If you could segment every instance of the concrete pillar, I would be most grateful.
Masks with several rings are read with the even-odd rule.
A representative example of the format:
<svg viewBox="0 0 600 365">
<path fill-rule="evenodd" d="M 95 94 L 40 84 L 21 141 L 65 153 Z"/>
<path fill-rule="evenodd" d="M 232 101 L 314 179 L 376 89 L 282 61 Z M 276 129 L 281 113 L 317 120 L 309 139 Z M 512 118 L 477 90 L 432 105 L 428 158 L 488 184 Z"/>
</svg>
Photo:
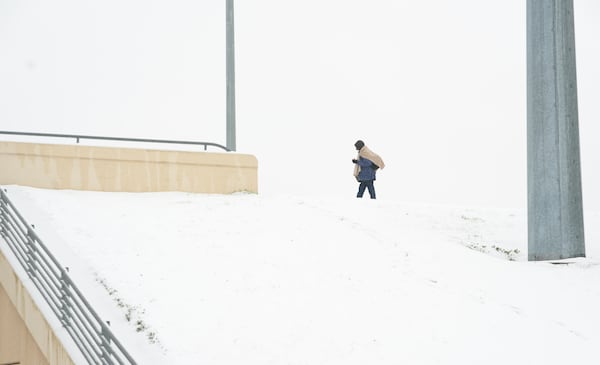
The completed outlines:
<svg viewBox="0 0 600 365">
<path fill-rule="evenodd" d="M 585 257 L 578 118 L 573 5 L 573 0 L 527 0 L 527 96 L 528 180 L 528 256 L 530 261 Z"/>
</svg>

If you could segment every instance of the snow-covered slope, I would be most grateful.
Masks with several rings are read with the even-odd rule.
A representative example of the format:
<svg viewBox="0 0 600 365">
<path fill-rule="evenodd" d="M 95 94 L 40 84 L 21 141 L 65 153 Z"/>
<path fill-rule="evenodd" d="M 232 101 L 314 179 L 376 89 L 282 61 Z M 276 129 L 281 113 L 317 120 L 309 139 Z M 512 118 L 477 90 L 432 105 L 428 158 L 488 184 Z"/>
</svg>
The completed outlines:
<svg viewBox="0 0 600 365">
<path fill-rule="evenodd" d="M 503 210 L 428 205 L 399 202 L 284 195 L 213 195 L 178 193 L 107 193 L 43 190 L 9 185 L 8 194 L 45 242 L 64 264 L 100 313 L 141 364 L 479 364 L 592 364 L 600 357 L 600 289 L 600 229 L 586 225 L 588 258 L 573 260 L 568 264 L 532 263 L 526 261 L 526 230 L 524 212 Z M 597 220 L 599 214 L 587 211 L 587 221 Z"/>
</svg>

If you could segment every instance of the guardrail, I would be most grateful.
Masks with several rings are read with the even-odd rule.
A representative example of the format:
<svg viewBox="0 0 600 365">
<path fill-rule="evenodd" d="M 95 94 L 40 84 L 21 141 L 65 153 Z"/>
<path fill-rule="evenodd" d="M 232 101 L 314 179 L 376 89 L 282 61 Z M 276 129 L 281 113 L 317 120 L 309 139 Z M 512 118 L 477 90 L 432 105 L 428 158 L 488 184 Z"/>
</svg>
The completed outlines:
<svg viewBox="0 0 600 365">
<path fill-rule="evenodd" d="M 33 227 L 28 224 L 8 198 L 4 190 L 0 188 L 0 234 L 52 310 L 74 341 L 89 364 L 128 364 L 135 365 L 136 363 L 106 325 L 97 314 L 73 282 L 67 273 L 67 269 L 63 268 L 40 239 L 34 231 Z"/>
<path fill-rule="evenodd" d="M 209 146 L 210 146 L 219 148 L 231 153 L 231 150 L 224 146 L 216 143 L 208 142 L 186 141 L 152 139 L 130 138 L 113 137 L 91 136 L 82 135 L 60 134 L 43 133 L 23 132 L 4 131 L 0 131 L 0 134 L 10 135 L 27 136 L 49 137 L 56 138 L 63 138 L 76 139 L 77 144 L 80 140 L 84 139 L 97 140 L 105 140 L 116 141 L 135 142 L 158 143 L 170 144 L 195 145 L 205 146 L 204 147 L 205 152 Z"/>
</svg>

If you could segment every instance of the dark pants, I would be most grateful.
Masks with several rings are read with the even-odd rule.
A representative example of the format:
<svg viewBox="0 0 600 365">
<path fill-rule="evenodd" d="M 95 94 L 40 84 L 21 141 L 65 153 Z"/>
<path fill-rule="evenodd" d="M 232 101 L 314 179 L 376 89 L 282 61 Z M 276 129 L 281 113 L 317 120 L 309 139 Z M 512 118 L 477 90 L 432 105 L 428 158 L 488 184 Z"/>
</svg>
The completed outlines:
<svg viewBox="0 0 600 365">
<path fill-rule="evenodd" d="M 357 194 L 357 198 L 362 198 L 365 190 L 367 188 L 371 199 L 376 199 L 375 189 L 374 187 L 374 183 L 373 179 L 368 181 L 361 181 L 359 187 L 358 193 Z"/>
</svg>

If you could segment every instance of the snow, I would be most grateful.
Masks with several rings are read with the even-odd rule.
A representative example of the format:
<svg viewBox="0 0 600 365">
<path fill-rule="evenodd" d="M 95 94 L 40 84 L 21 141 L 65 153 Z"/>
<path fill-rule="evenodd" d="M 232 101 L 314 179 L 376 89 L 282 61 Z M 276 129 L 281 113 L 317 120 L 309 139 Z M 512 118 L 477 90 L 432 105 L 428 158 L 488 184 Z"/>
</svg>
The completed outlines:
<svg viewBox="0 0 600 365">
<path fill-rule="evenodd" d="M 175 193 L 132 194 L 42 190 L 19 186 L 7 186 L 10 198 L 72 275 L 83 292 L 140 364 L 514 364 L 596 363 L 600 350 L 599 325 L 600 191 L 597 88 L 600 79 L 598 34 L 600 1 L 575 1 L 579 114 L 587 257 L 560 264 L 526 262 L 526 8 L 522 1 L 390 1 L 306 0 L 302 1 L 261 0 L 236 2 L 236 102 L 238 151 L 258 156 L 260 194 L 214 195 Z M 225 3 L 216 1 L 180 1 L 0 0 L 0 118 L 4 130 L 177 140 L 225 141 Z M 355 140 L 363 139 L 388 165 L 376 184 L 379 201 L 353 199 L 357 187 L 350 175 Z M 1 138 L 40 143 L 75 143 L 57 139 Z"/>
<path fill-rule="evenodd" d="M 163 193 L 111 193 L 37 189 L 20 186 L 7 186 L 8 195 L 41 238 L 64 265 L 103 319 L 110 321 L 112 330 L 140 364 L 471 364 L 593 364 L 600 354 L 600 289 L 600 230 L 595 224 L 586 224 L 587 258 L 567 260 L 558 264 L 526 261 L 526 224 L 523 210 L 438 205 L 381 199 L 377 200 L 308 195 L 252 194 L 214 195 L 173 192 Z M 599 212 L 586 211 L 586 222 L 598 221 Z"/>
</svg>

